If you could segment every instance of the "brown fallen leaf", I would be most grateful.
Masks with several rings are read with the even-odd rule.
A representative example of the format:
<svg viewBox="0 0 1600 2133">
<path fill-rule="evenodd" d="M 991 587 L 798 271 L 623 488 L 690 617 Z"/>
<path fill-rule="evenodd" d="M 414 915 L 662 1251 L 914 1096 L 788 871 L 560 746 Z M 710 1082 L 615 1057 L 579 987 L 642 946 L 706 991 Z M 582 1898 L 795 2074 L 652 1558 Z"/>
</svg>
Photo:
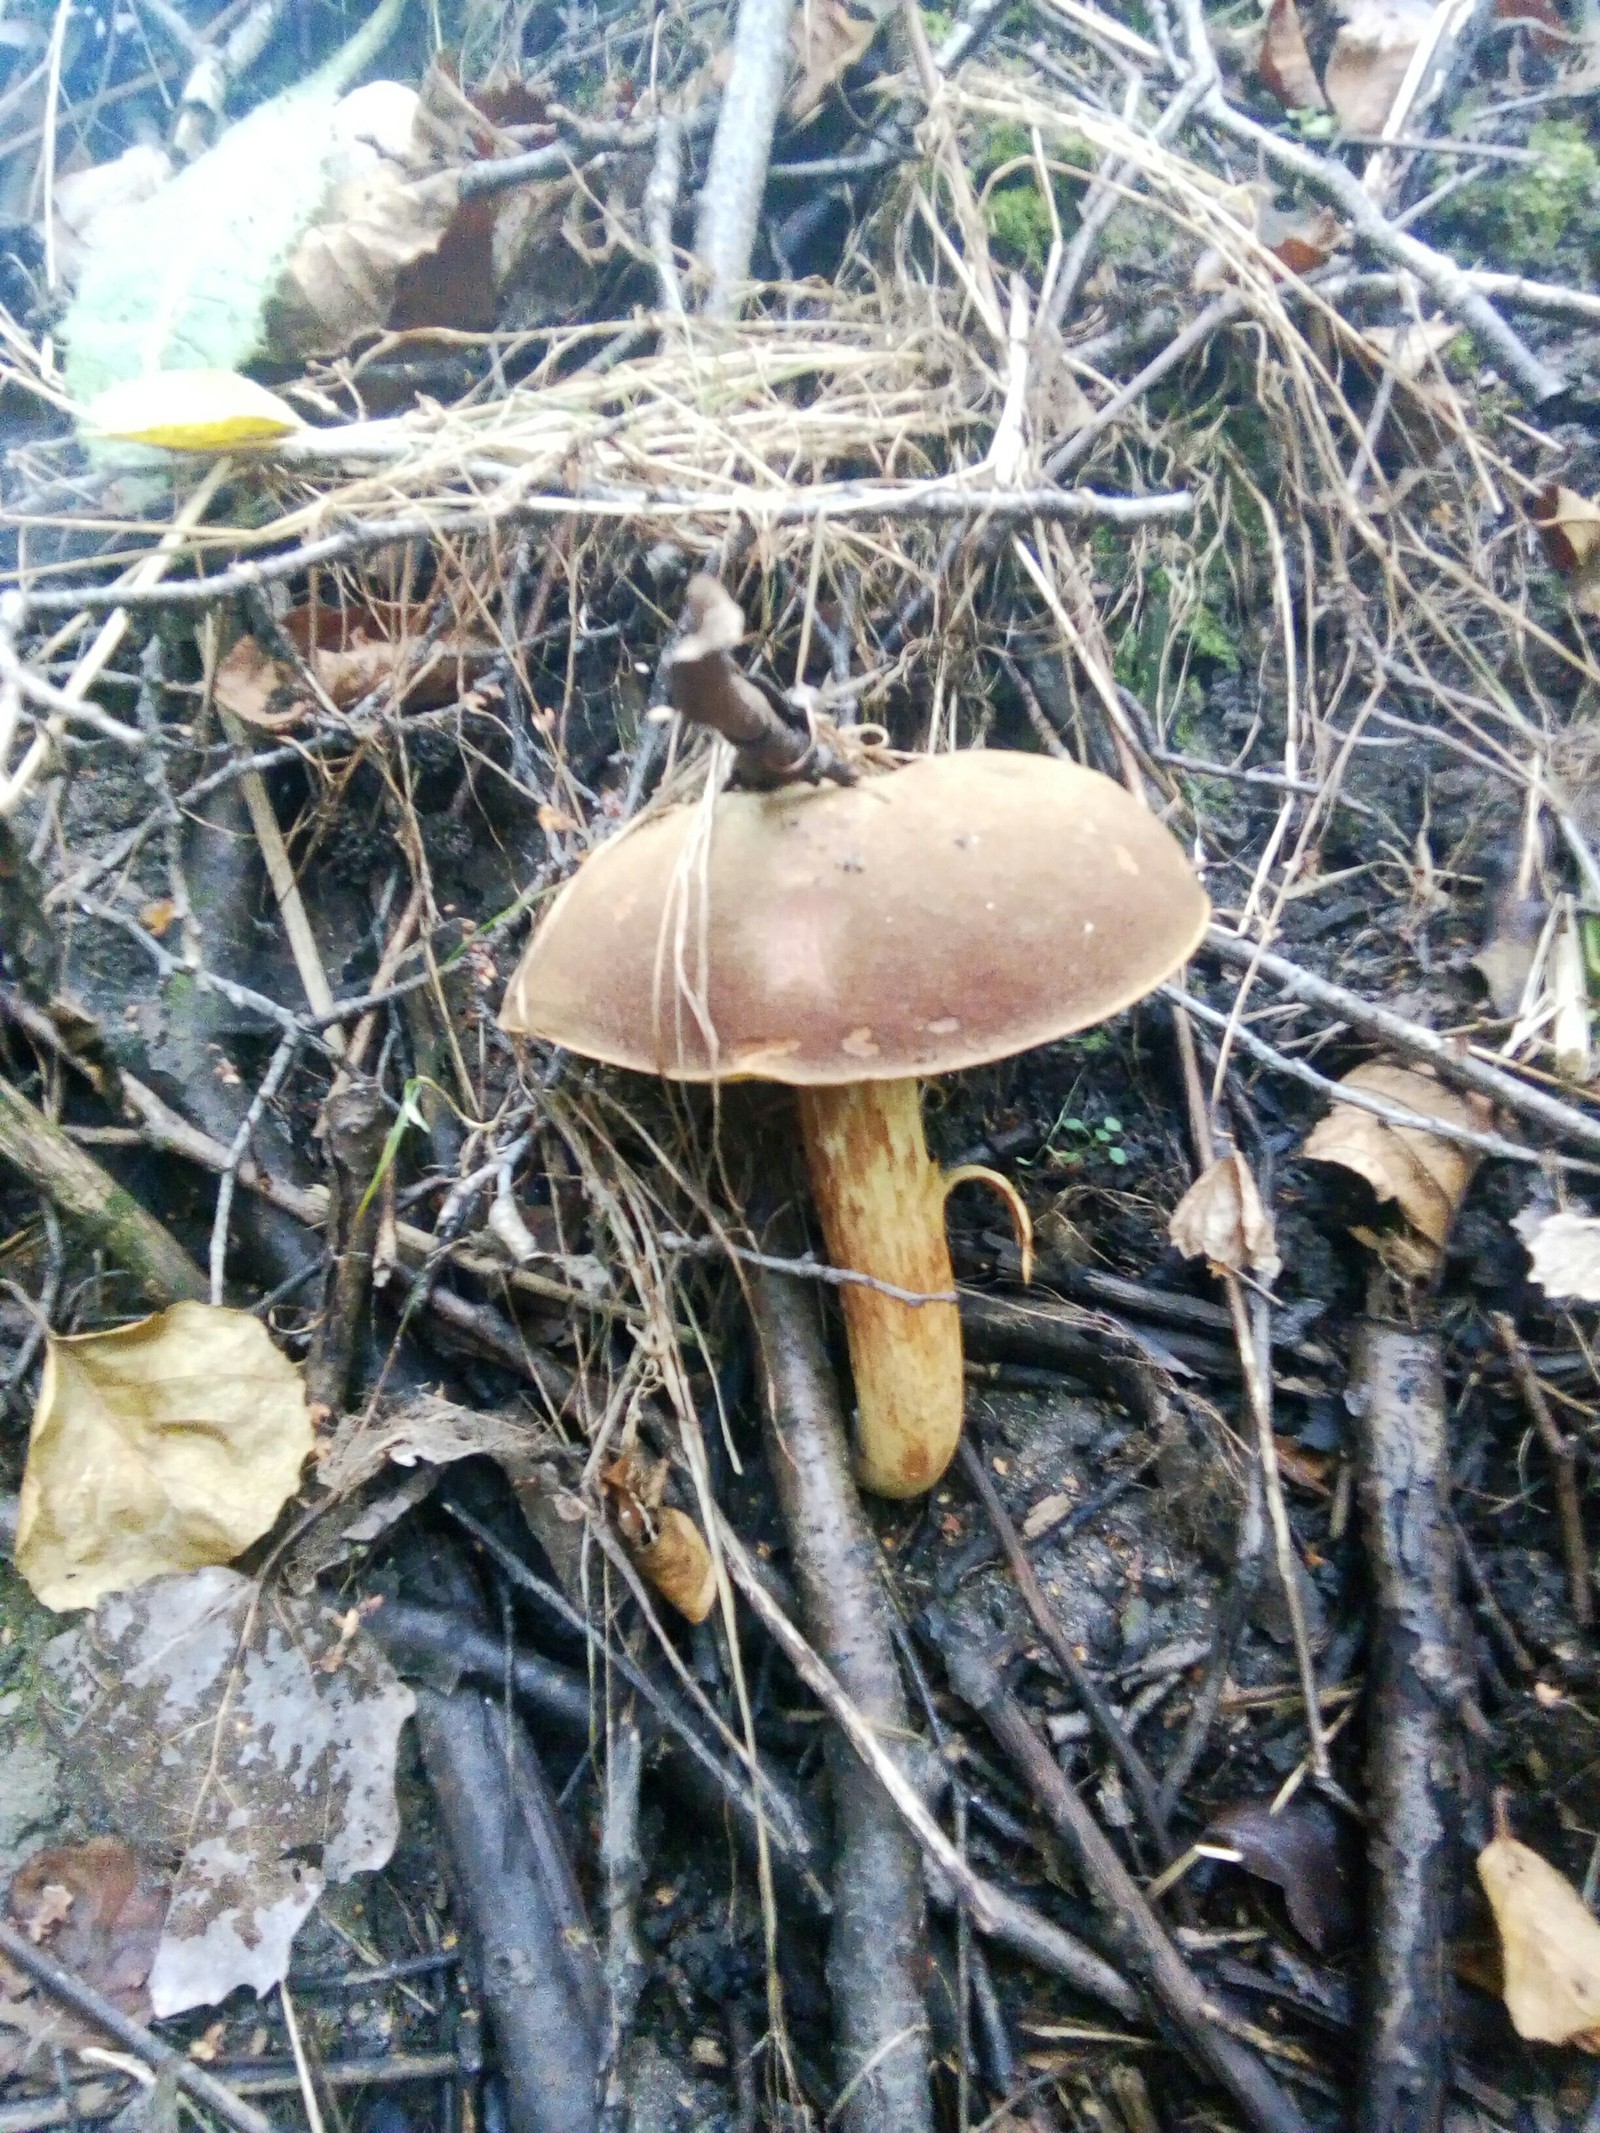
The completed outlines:
<svg viewBox="0 0 1600 2133">
<path fill-rule="evenodd" d="M 1425 0 L 1351 0 L 1325 69 L 1323 86 L 1328 100 L 1346 133 L 1362 135 L 1381 134 L 1413 56 L 1429 26 L 1432 10 Z"/>
<path fill-rule="evenodd" d="M 1512 1227 L 1524 1241 L 1531 1261 L 1530 1278 L 1550 1296 L 1558 1299 L 1600 1302 L 1600 1219 L 1570 1208 L 1549 1213 L 1533 1207 L 1513 1218 Z"/>
<path fill-rule="evenodd" d="M 335 707 L 347 710 L 378 689 L 390 688 L 409 709 L 426 709 L 457 700 L 493 657 L 489 643 L 462 633 L 428 643 L 414 633 L 414 613 L 398 603 L 372 602 L 292 608 L 281 623 L 320 688 Z M 238 639 L 218 665 L 215 687 L 219 702 L 245 724 L 269 732 L 285 730 L 300 722 L 314 707 L 305 678 L 289 663 L 274 658 L 252 635 Z"/>
<path fill-rule="evenodd" d="M 1305 41 L 1296 0 L 1272 0 L 1258 61 L 1258 71 L 1265 87 L 1288 109 L 1326 110 L 1327 104 Z"/>
<path fill-rule="evenodd" d="M 1534 496 L 1532 516 L 1548 561 L 1567 584 L 1570 599 L 1580 612 L 1600 617 L 1600 503 L 1558 484 L 1548 484 Z"/>
<path fill-rule="evenodd" d="M 146 1990 L 170 1896 L 167 1877 L 118 1837 L 99 1836 L 77 1845 L 49 1847 L 26 1860 L 13 1877 L 4 1907 L 32 1943 L 105 1995 L 124 2013 L 148 2022 L 152 2011 Z M 104 2041 L 98 2027 L 53 2004 L 20 1973 L 7 1966 L 0 1980 L 0 2079 L 15 2073 L 32 2056 L 55 2046 L 71 2049 Z"/>
<path fill-rule="evenodd" d="M 299 1373 L 253 1314 L 187 1301 L 117 1331 L 49 1339 L 21 1488 L 15 1563 L 43 1605 L 59 1611 L 92 1606 L 103 1597 L 175 1571 L 229 1562 L 269 1529 L 297 1485 L 313 1434 Z"/>
<path fill-rule="evenodd" d="M 1600 2052 L 1600 1925 L 1570 1882 L 1536 1852 L 1502 1831 L 1478 1856 L 1477 1871 L 1494 1915 L 1502 1946 L 1505 2005 L 1519 2036 L 1531 2041 L 1572 2045 L 1591 2053 Z"/>
<path fill-rule="evenodd" d="M 655 1513 L 656 1537 L 634 1547 L 633 1553 L 640 1570 L 666 1599 L 692 1623 L 701 1623 L 709 1616 L 716 1601 L 715 1568 L 706 1542 L 696 1522 L 686 1513 L 669 1504 Z"/>
<path fill-rule="evenodd" d="M 1331 208 L 1285 212 L 1268 202 L 1261 210 L 1259 234 L 1266 247 L 1291 273 L 1304 274 L 1323 264 L 1339 246 L 1343 226 Z"/>
<path fill-rule="evenodd" d="M 819 108 L 830 88 L 869 50 L 889 9 L 879 3 L 855 9 L 844 0 L 806 0 L 806 5 L 796 11 L 790 38 L 797 74 L 788 93 L 787 107 L 790 118 L 802 123 Z"/>
<path fill-rule="evenodd" d="M 1184 1194 L 1168 1223 L 1170 1240 L 1185 1257 L 1204 1257 L 1210 1265 L 1235 1273 L 1249 1271 L 1270 1283 L 1280 1269 L 1272 1220 L 1262 1204 L 1254 1178 L 1242 1155 L 1231 1153 L 1215 1160 Z"/>
<path fill-rule="evenodd" d="M 1336 1103 L 1309 1136 L 1301 1152 L 1305 1159 L 1339 1165 L 1364 1178 L 1381 1201 L 1393 1201 L 1410 1225 L 1438 1253 L 1479 1161 L 1475 1151 L 1416 1127 L 1392 1126 L 1368 1111 Z M 1412 1112 L 1463 1128 L 1480 1128 L 1480 1111 L 1428 1073 L 1381 1060 L 1361 1065 L 1343 1078 L 1341 1085 L 1360 1090 Z"/>
</svg>

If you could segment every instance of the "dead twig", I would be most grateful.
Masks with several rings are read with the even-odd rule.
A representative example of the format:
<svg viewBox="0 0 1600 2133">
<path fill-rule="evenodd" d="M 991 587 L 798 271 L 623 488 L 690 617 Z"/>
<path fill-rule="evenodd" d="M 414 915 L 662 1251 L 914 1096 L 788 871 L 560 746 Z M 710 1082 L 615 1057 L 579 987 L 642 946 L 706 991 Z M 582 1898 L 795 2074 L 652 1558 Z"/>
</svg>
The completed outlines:
<svg viewBox="0 0 1600 2133">
<path fill-rule="evenodd" d="M 1569 1597 L 1574 1619 L 1581 1628 L 1589 1628 L 1595 1616 L 1588 1554 L 1584 1536 L 1578 1483 L 1576 1445 L 1558 1426 L 1534 1365 L 1509 1313 L 1497 1310 L 1490 1321 L 1508 1357 L 1523 1401 L 1553 1464 L 1561 1535 L 1567 1574 Z"/>
</svg>

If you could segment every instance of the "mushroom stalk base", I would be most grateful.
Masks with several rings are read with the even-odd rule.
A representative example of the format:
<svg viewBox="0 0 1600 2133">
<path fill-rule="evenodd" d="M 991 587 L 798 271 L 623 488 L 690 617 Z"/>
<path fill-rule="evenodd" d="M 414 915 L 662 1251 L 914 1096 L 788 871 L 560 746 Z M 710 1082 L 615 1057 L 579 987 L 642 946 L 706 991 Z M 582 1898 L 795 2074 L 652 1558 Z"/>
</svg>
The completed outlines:
<svg viewBox="0 0 1600 2133">
<path fill-rule="evenodd" d="M 945 1232 L 944 1208 L 947 1180 L 928 1157 L 916 1080 L 901 1079 L 798 1090 L 808 1175 L 832 1263 L 920 1295 L 953 1294 L 954 1278 Z M 936 1483 L 954 1456 L 962 1425 L 963 1385 L 960 1322 L 955 1302 L 906 1303 L 873 1288 L 852 1284 L 841 1289 L 857 1403 L 856 1473 L 861 1486 L 879 1495 L 901 1498 L 922 1494 Z"/>
</svg>

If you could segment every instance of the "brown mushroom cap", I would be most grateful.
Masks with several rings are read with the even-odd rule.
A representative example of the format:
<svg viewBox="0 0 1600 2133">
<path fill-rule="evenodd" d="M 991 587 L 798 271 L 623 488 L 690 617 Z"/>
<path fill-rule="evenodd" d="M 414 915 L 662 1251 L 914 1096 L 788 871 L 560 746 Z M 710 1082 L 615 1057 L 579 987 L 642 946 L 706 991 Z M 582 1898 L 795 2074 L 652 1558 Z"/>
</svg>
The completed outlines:
<svg viewBox="0 0 1600 2133">
<path fill-rule="evenodd" d="M 1207 924 L 1210 905 L 1173 837 L 1119 785 L 1068 762 L 1019 753 L 975 751 L 940 754 L 856 785 L 720 795 L 708 849 L 690 850 L 698 809 L 678 806 L 646 819 L 595 854 L 565 888 L 540 927 L 506 993 L 500 1025 L 609 1063 L 689 1082 L 750 1076 L 809 1086 L 937 1074 L 993 1061 L 1101 1021 L 1145 995 L 1191 954 Z M 704 940 L 711 1043 L 674 980 L 677 965 L 693 973 Z"/>
</svg>

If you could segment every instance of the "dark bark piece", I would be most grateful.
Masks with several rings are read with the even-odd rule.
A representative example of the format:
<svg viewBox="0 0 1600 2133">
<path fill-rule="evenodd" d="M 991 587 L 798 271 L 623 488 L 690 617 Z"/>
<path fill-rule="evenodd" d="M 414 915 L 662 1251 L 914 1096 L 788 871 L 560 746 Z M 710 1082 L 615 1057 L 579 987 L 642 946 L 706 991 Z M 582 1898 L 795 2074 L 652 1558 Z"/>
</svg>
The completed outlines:
<svg viewBox="0 0 1600 2133">
<path fill-rule="evenodd" d="M 1363 1403 L 1360 1494 L 1374 1590 L 1368 1677 L 1369 1721 L 1369 1992 L 1358 2122 L 1363 2133 L 1438 2133 L 1447 2094 L 1446 2020 L 1449 1984 L 1445 1953 L 1453 1890 L 1460 1884 L 1459 1836 L 1466 1772 L 1458 1717 L 1472 1711 L 1459 1638 L 1453 1547 L 1447 1509 L 1446 1408 L 1438 1337 L 1369 1319 L 1358 1330 L 1353 1377 Z"/>
<path fill-rule="evenodd" d="M 307 1392 L 312 1402 L 338 1414 L 344 1406 L 358 1349 L 368 1321 L 375 1242 L 381 1207 L 373 1183 L 383 1149 L 386 1121 L 379 1091 L 374 1083 L 361 1080 L 336 1089 L 327 1103 L 324 1123 L 331 1181 L 327 1239 L 333 1262 L 323 1311 L 306 1371 Z"/>
<path fill-rule="evenodd" d="M 1302 2113 L 1255 2056 L 1217 2024 L 1203 1988 L 1168 1937 L 1165 1928 L 1018 1701 L 1005 1690 L 992 1660 L 969 1640 L 947 1629 L 940 1640 L 952 1689 L 982 1717 L 1028 1783 L 1038 1805 L 1066 1845 L 1090 1893 L 1117 1954 L 1173 2026 L 1194 2062 L 1227 2090 L 1260 2133 L 1308 2133 Z"/>
<path fill-rule="evenodd" d="M 417 1723 L 424 1762 L 450 1849 L 453 1876 L 480 1952 L 483 1998 L 498 2045 L 511 2133 L 594 2133 L 603 1999 L 597 1956 L 557 1818 L 531 1739 L 521 1725 L 472 1689 L 445 1696 L 423 1688 L 417 1692 Z"/>
<path fill-rule="evenodd" d="M 848 1695 L 887 1739 L 906 1733 L 910 1725 L 869 1530 L 853 1480 L 837 1389 L 823 1337 L 814 1284 L 762 1268 L 752 1274 L 751 1292 L 766 1392 L 767 1448 L 810 1638 Z M 876 1782 L 844 1740 L 830 1732 L 828 1758 L 836 1841 L 828 1972 L 838 2048 L 836 2122 L 846 2133 L 932 2133 L 925 1994 L 928 1965 L 919 1847 Z M 799 1257 L 807 1242 L 792 1205 L 767 1221 L 760 1246 L 776 1256 Z M 785 1178 L 792 1156 L 775 1133 L 764 1145 L 768 1177 Z"/>
</svg>

